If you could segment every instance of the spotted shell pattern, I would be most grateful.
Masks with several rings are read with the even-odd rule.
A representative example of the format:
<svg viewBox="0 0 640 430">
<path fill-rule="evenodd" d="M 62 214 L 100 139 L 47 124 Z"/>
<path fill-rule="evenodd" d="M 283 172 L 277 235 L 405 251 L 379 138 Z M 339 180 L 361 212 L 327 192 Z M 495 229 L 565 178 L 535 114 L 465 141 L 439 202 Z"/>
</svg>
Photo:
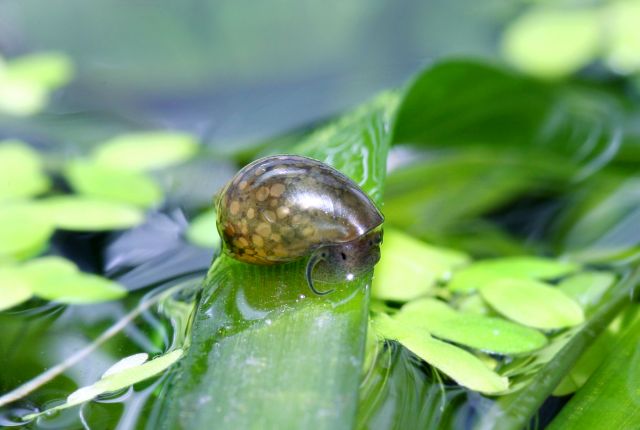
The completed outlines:
<svg viewBox="0 0 640 430">
<path fill-rule="evenodd" d="M 236 259 L 249 263 L 266 265 L 292 261 L 307 255 L 322 245 L 346 243 L 359 238 L 382 224 L 383 216 L 369 198 L 352 180 L 328 165 L 306 157 L 287 155 L 280 155 L 259 159 L 240 170 L 224 188 L 217 201 L 217 226 L 224 243 L 225 251 Z"/>
</svg>

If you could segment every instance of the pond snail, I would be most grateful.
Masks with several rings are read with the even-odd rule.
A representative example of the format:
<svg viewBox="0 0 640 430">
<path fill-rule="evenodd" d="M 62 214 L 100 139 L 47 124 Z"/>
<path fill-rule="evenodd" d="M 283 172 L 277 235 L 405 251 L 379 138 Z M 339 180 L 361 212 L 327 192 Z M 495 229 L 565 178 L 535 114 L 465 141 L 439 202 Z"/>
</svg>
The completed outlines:
<svg viewBox="0 0 640 430">
<path fill-rule="evenodd" d="M 330 166 L 310 158 L 291 155 L 277 155 L 259 159 L 242 168 L 222 190 L 217 201 L 217 227 L 223 242 L 223 250 L 234 259 L 251 264 L 268 265 L 289 262 L 307 257 L 306 276 L 307 282 L 312 291 L 320 296 L 333 290 L 321 292 L 314 287 L 312 276 L 316 267 L 329 276 L 338 276 L 350 280 L 356 274 L 370 269 L 379 261 L 383 216 L 366 194 L 349 178 Z"/>
</svg>

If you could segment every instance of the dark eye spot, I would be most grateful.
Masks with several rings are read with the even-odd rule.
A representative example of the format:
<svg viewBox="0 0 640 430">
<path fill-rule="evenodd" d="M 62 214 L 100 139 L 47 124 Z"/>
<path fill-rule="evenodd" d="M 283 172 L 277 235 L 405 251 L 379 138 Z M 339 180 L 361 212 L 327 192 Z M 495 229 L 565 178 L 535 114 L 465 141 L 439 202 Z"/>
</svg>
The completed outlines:
<svg viewBox="0 0 640 430">
<path fill-rule="evenodd" d="M 343 252 L 341 252 L 341 256 L 343 260 L 346 260 L 347 258 L 346 254 Z"/>
<path fill-rule="evenodd" d="M 326 258 L 327 257 L 327 253 L 325 252 L 323 252 L 320 254 L 322 258 Z"/>
</svg>

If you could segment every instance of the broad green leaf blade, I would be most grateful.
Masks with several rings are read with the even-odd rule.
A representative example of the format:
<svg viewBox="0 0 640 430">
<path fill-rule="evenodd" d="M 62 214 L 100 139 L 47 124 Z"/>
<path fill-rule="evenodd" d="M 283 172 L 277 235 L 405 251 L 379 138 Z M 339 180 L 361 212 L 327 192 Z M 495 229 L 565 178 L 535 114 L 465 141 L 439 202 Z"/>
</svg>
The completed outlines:
<svg viewBox="0 0 640 430">
<path fill-rule="evenodd" d="M 359 388 L 364 352 L 371 273 L 364 273 L 345 283 L 318 285 L 319 289 L 337 288 L 335 292 L 326 296 L 316 297 L 310 292 L 304 276 L 305 261 L 267 267 L 244 264 L 222 256 L 212 266 L 194 322 L 191 346 L 178 375 L 167 393 L 167 402 L 160 406 L 147 426 L 154 429 L 190 428 L 196 430 L 210 428 L 212 423 L 223 423 L 230 428 L 308 428 L 337 430 L 354 428 L 359 397 Z M 387 105 L 383 97 L 371 104 L 315 133 L 292 152 L 328 162 L 363 186 L 364 190 L 380 203 L 388 146 L 387 131 L 394 104 Z"/>
<path fill-rule="evenodd" d="M 382 336 L 388 339 L 396 340 L 431 365 L 445 373 L 459 384 L 473 390 L 489 394 L 500 393 L 508 388 L 508 379 L 499 375 L 486 367 L 482 361 L 472 354 L 458 347 L 433 338 L 426 332 L 421 333 L 412 328 L 406 328 L 400 323 L 381 313 L 374 321 L 375 330 Z"/>
<path fill-rule="evenodd" d="M 640 409 L 638 405 L 640 397 L 640 321 L 636 321 L 626 332 L 604 363 L 600 366 L 583 387 L 560 412 L 548 428 L 552 430 L 595 429 L 632 429 L 637 428 L 640 418 Z"/>
<path fill-rule="evenodd" d="M 10 199 L 16 199 L 34 196 L 44 192 L 50 187 L 50 182 L 48 178 L 44 173 L 42 169 L 42 162 L 39 154 L 27 145 L 19 141 L 13 140 L 0 141 L 0 201 Z"/>
<path fill-rule="evenodd" d="M 520 256 L 478 261 L 462 269 L 455 272 L 453 278 L 447 287 L 453 291 L 460 292 L 470 292 L 480 288 L 487 284 L 504 278 L 517 279 L 532 279 L 547 280 L 562 277 L 578 270 L 580 266 L 574 263 L 536 257 Z"/>
<path fill-rule="evenodd" d="M 5 310 L 29 300 L 33 294 L 29 284 L 20 274 L 18 270 L 12 267 L 3 268 L 0 268 L 0 311 Z"/>
<path fill-rule="evenodd" d="M 44 217 L 58 228 L 75 231 L 96 231 L 126 229 L 138 225 L 144 221 L 144 213 L 138 208 L 122 203 L 118 203 L 94 198 L 75 196 L 58 196 L 40 200 L 38 204 Z"/>
<path fill-rule="evenodd" d="M 36 206 L 24 203 L 12 204 L 0 205 L 0 261 L 4 258 L 12 260 L 20 260 L 31 257 L 41 251 L 46 245 L 54 230 L 53 224 L 42 217 Z"/>
<path fill-rule="evenodd" d="M 13 59 L 7 64 L 5 72 L 8 77 L 29 82 L 47 89 L 54 89 L 66 84 L 71 80 L 73 73 L 73 66 L 69 58 L 62 53 L 50 52 L 48 53 L 40 53 L 23 56 Z"/>
<path fill-rule="evenodd" d="M 597 9 L 573 9 L 567 10 L 553 9 L 547 6 L 543 6 L 529 11 L 510 24 L 504 36 L 502 50 L 507 60 L 525 72 L 544 78 L 560 78 L 575 72 L 594 60 L 599 52 L 601 41 L 601 16 Z"/>
<path fill-rule="evenodd" d="M 426 330 L 436 337 L 483 351 L 492 353 L 509 355 L 527 353 L 545 346 L 547 342 L 545 336 L 535 330 L 497 318 L 474 314 L 462 313 L 455 310 L 443 302 L 432 299 L 423 299 L 413 301 L 405 305 L 395 317 L 397 321 L 416 330 Z"/>
<path fill-rule="evenodd" d="M 175 132 L 141 132 L 117 136 L 103 143 L 94 151 L 93 158 L 96 162 L 109 167 L 120 169 L 140 171 L 158 169 L 183 162 L 194 156 L 198 149 L 198 144 L 194 138 L 187 134 Z"/>
<path fill-rule="evenodd" d="M 158 205 L 163 199 L 162 190 L 152 179 L 141 173 L 103 166 L 95 163 L 76 161 L 71 163 L 65 170 L 65 176 L 73 189 L 78 193 L 91 197 L 125 203 L 145 208 Z"/>
<path fill-rule="evenodd" d="M 538 133 L 551 101 L 551 94 L 548 87 L 536 82 L 479 62 L 459 60 L 438 63 L 420 74 L 410 86 L 399 108 L 393 133 L 393 143 L 424 143 L 434 146 L 447 147 L 458 144 L 487 144 L 500 147 L 529 143 Z"/>
<path fill-rule="evenodd" d="M 528 326 L 546 330 L 558 329 L 578 325 L 584 321 L 584 313 L 580 305 L 558 289 L 541 282 L 521 279 L 501 279 L 485 285 L 480 289 L 480 294 L 494 309 L 511 320 Z"/>
<path fill-rule="evenodd" d="M 387 228 L 384 233 L 384 240 L 381 250 L 382 257 L 375 270 L 372 292 L 373 297 L 384 300 L 401 301 L 407 301 L 428 293 L 434 287 L 435 283 L 448 277 L 453 269 L 468 262 L 470 258 L 463 253 L 433 246 L 418 240 L 398 230 Z"/>
<path fill-rule="evenodd" d="M 220 248 L 220 237 L 216 225 L 216 213 L 212 209 L 199 215 L 191 221 L 186 233 L 186 238 L 192 243 L 196 245 L 208 248 Z"/>
</svg>

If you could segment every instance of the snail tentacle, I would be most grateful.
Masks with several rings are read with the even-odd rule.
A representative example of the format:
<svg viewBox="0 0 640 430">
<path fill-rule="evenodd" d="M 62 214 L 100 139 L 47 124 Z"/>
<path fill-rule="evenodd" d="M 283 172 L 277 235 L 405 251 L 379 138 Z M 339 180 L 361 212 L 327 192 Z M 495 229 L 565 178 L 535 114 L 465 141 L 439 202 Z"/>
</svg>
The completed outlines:
<svg viewBox="0 0 640 430">
<path fill-rule="evenodd" d="M 323 252 L 315 252 L 309 259 L 306 268 L 306 279 L 309 287 L 315 295 L 322 296 L 328 294 L 334 291 L 334 288 L 326 291 L 320 291 L 316 289 L 313 282 L 312 275 L 313 270 L 317 264 L 321 261 L 325 259 L 326 254 Z"/>
</svg>

